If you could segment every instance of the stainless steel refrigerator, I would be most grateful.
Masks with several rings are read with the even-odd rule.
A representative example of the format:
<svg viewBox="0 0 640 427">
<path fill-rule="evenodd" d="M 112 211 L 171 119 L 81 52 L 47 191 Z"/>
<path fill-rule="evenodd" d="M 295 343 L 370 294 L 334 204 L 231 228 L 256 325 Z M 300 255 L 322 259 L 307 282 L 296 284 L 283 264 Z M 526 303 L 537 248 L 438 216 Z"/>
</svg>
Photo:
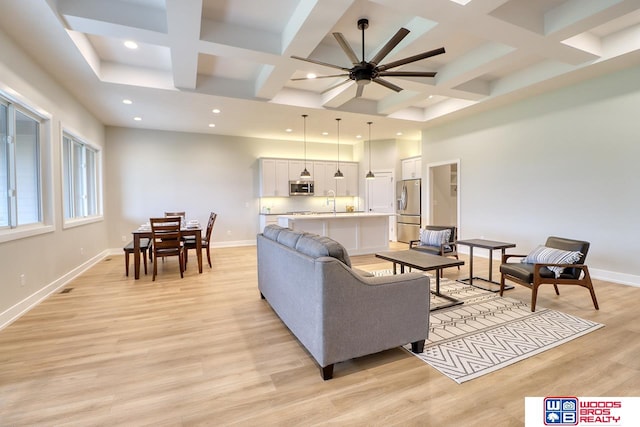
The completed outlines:
<svg viewBox="0 0 640 427">
<path fill-rule="evenodd" d="M 397 182 L 396 194 L 397 202 L 397 241 L 402 242 L 409 243 L 410 240 L 415 240 L 419 239 L 419 233 L 421 225 L 421 179 L 412 179 L 410 180 L 402 180 Z"/>
</svg>

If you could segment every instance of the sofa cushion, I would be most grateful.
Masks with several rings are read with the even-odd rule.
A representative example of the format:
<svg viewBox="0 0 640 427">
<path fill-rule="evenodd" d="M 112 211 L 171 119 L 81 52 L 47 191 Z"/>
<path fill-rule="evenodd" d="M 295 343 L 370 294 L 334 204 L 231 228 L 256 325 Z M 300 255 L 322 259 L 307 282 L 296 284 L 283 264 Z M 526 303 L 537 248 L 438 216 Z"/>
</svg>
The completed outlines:
<svg viewBox="0 0 640 427">
<path fill-rule="evenodd" d="M 287 228 L 283 228 L 277 236 L 276 240 L 277 242 L 289 247 L 295 249 L 296 244 L 302 235 L 305 234 L 304 232 L 292 230 Z"/>
<path fill-rule="evenodd" d="M 521 262 L 527 264 L 543 263 L 560 264 L 574 264 L 581 258 L 582 253 L 578 251 L 567 251 L 548 247 L 541 245 L 536 248 L 527 255 Z M 556 278 L 559 278 L 564 269 L 563 267 L 558 267 L 548 266 L 547 268 L 555 273 Z"/>
<path fill-rule="evenodd" d="M 351 267 L 350 259 L 346 249 L 338 242 L 328 237 L 309 234 L 307 234 L 300 237 L 297 242 L 295 249 L 300 252 L 311 257 L 316 258 L 323 256 L 327 256 L 335 258 L 342 262 L 347 266 Z"/>
<path fill-rule="evenodd" d="M 285 228 L 275 224 L 270 224 L 265 227 L 263 231 L 263 235 L 268 238 L 272 240 L 277 241 L 277 238 L 281 231 L 286 229 Z"/>
</svg>

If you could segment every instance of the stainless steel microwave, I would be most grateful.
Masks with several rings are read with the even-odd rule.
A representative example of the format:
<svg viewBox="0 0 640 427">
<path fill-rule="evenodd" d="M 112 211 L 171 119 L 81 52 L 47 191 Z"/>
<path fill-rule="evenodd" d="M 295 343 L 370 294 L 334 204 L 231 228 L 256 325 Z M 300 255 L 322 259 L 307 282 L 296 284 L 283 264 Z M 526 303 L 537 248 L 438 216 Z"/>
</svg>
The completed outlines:
<svg viewBox="0 0 640 427">
<path fill-rule="evenodd" d="M 289 181 L 289 196 L 314 196 L 314 182 L 312 181 L 296 180 L 298 181 Z"/>
</svg>

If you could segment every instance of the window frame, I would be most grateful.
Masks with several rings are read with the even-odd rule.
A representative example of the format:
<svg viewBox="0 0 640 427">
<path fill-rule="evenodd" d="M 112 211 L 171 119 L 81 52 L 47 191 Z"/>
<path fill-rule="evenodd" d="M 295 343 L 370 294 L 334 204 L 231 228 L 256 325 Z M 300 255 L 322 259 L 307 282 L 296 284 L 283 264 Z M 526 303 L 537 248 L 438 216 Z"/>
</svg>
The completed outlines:
<svg viewBox="0 0 640 427">
<path fill-rule="evenodd" d="M 52 115 L 46 111 L 36 106 L 36 104 L 9 87 L 0 82 L 0 102 L 9 106 L 15 112 L 7 115 L 14 118 L 17 111 L 37 121 L 38 125 L 37 148 L 38 152 L 37 171 L 37 194 L 39 206 L 39 221 L 22 225 L 17 222 L 14 226 L 11 222 L 6 226 L 0 227 L 0 243 L 21 239 L 54 231 L 53 194 L 53 172 L 51 135 Z M 7 166 L 10 174 L 15 167 L 15 159 L 10 158 L 6 160 L 12 164 Z M 8 132 L 15 131 L 15 123 L 8 123 Z M 7 154 L 11 155 L 15 148 L 7 147 Z M 9 206 L 9 210 L 15 209 L 11 202 Z M 15 135 L 12 135 L 13 143 L 15 143 Z M 13 176 L 7 179 L 14 180 Z M 14 210 L 13 215 L 18 213 Z"/>
<path fill-rule="evenodd" d="M 63 229 L 71 228 L 83 225 L 102 221 L 104 218 L 103 214 L 102 163 L 103 159 L 101 147 L 95 144 L 89 142 L 78 133 L 68 127 L 61 125 L 60 138 L 61 180 L 62 192 L 61 190 Z M 69 139 L 73 145 L 72 146 L 70 152 L 74 152 L 75 144 L 80 144 L 83 148 L 83 154 L 86 153 L 84 149 L 89 148 L 94 154 L 93 176 L 95 193 L 94 195 L 96 206 L 95 205 L 96 213 L 91 215 L 67 217 L 67 207 L 69 203 L 69 184 L 74 188 L 78 185 L 76 181 L 67 181 L 67 175 L 69 166 L 74 167 L 67 163 L 65 144 L 65 138 Z M 71 195 L 75 200 L 75 193 Z"/>
</svg>

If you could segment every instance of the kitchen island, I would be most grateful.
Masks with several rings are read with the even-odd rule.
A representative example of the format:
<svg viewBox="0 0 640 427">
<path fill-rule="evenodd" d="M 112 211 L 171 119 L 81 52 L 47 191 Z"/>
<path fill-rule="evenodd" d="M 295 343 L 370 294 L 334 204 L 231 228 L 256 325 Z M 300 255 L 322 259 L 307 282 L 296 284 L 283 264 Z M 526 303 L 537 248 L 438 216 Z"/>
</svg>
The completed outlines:
<svg viewBox="0 0 640 427">
<path fill-rule="evenodd" d="M 389 249 L 389 217 L 390 213 L 317 213 L 315 214 L 293 215 L 278 215 L 278 225 L 292 229 L 313 233 L 331 238 L 341 243 L 346 249 L 350 255 L 356 255 L 369 254 Z"/>
</svg>

